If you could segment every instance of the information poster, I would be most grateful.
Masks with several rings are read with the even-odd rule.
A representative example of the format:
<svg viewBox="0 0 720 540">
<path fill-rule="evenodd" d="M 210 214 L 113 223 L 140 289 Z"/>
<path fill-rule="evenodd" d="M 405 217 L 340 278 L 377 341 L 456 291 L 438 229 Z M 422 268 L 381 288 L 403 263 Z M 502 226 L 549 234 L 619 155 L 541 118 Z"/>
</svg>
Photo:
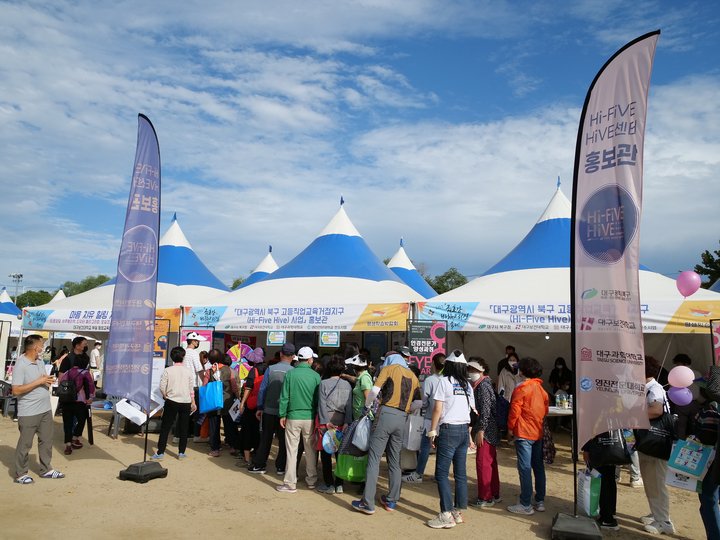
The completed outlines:
<svg viewBox="0 0 720 540">
<path fill-rule="evenodd" d="M 387 334 L 384 332 L 367 332 L 364 336 L 364 347 L 369 350 L 372 364 L 378 364 L 387 351 Z"/>
<path fill-rule="evenodd" d="M 432 357 L 440 353 L 446 354 L 445 346 L 446 336 L 446 324 L 444 321 L 440 322 L 418 321 L 408 321 L 409 346 L 411 355 L 408 363 L 417 365 L 421 369 L 421 374 L 426 375 L 431 374 Z"/>
<path fill-rule="evenodd" d="M 340 332 L 336 331 L 321 331 L 319 334 L 319 347 L 332 347 L 337 348 L 340 343 Z"/>
<path fill-rule="evenodd" d="M 285 343 L 286 337 L 286 331 L 267 331 L 267 346 L 281 346 Z"/>
<path fill-rule="evenodd" d="M 167 358 L 168 335 L 170 330 L 170 320 L 161 320 L 155 319 L 153 358 Z"/>
</svg>

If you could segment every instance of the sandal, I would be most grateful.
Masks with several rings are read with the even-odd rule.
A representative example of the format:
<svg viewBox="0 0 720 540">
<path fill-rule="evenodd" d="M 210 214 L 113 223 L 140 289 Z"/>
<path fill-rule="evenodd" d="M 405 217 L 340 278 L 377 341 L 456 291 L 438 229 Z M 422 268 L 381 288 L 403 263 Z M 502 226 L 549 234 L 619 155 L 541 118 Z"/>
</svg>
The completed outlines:
<svg viewBox="0 0 720 540">
<path fill-rule="evenodd" d="M 34 483 L 34 481 L 30 476 L 26 475 L 23 476 L 18 478 L 13 479 L 14 484 L 15 483 L 22 484 L 30 484 Z"/>
<path fill-rule="evenodd" d="M 48 479 L 54 479 L 65 478 L 64 474 L 60 472 L 55 470 L 52 470 L 41 476 L 41 478 Z"/>
</svg>

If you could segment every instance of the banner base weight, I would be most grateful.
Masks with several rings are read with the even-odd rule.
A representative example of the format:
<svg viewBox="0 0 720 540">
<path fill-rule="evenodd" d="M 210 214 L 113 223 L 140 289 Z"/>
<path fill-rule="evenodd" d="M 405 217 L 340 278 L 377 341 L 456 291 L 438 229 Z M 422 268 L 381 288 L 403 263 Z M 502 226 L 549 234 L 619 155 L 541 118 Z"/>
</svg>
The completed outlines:
<svg viewBox="0 0 720 540">
<path fill-rule="evenodd" d="M 157 478 L 164 478 L 168 475 L 168 470 L 162 467 L 158 462 L 147 461 L 130 465 L 126 470 L 120 471 L 119 476 L 120 480 L 131 480 L 140 483 L 146 483 L 150 480 Z"/>
<path fill-rule="evenodd" d="M 574 516 L 570 514 L 562 513 L 558 513 L 553 520 L 551 531 L 551 538 L 554 540 L 602 540 L 602 534 L 596 520 L 592 518 L 581 516 Z"/>
</svg>

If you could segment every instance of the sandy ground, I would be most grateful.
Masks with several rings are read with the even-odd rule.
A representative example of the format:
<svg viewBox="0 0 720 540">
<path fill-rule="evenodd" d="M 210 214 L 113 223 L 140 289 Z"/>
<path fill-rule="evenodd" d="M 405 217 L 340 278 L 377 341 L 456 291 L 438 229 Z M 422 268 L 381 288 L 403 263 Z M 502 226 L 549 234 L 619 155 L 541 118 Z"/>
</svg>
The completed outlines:
<svg viewBox="0 0 720 540">
<path fill-rule="evenodd" d="M 517 502 L 519 487 L 514 449 L 504 443 L 498 452 L 503 503 L 483 511 L 471 505 L 465 515 L 467 522 L 450 530 L 434 531 L 424 524 L 439 512 L 438 488 L 427 473 L 422 484 L 405 484 L 396 510 L 389 514 L 379 503 L 379 496 L 387 490 L 387 467 L 381 466 L 376 513 L 370 517 L 353 511 L 349 503 L 357 497 L 355 485 L 346 484 L 346 494 L 329 496 L 309 491 L 302 480 L 295 494 L 279 493 L 273 488 L 283 480 L 276 475 L 271 458 L 266 475 L 253 475 L 239 469 L 225 448 L 220 458 L 209 458 L 207 444 L 189 443 L 188 458 L 181 463 L 175 457 L 178 449 L 170 444 L 162 465 L 169 470 L 168 477 L 140 484 L 118 480 L 118 471 L 143 459 L 143 435 L 121 435 L 117 441 L 106 436 L 110 413 L 94 412 L 95 446 L 88 445 L 69 456 L 63 455 L 62 420 L 55 418 L 53 466 L 67 475 L 63 480 L 39 480 L 36 446 L 30 456 L 30 473 L 36 480 L 33 485 L 12 484 L 17 426 L 10 418 L 0 418 L 0 460 L 6 471 L 0 485 L 0 505 L 3 517 L 0 527 L 0 538 L 21 539 L 68 533 L 83 538 L 99 535 L 121 539 L 162 538 L 185 539 L 203 535 L 207 539 L 252 535 L 257 538 L 352 538 L 363 539 L 414 538 L 438 535 L 464 537 L 470 534 L 486 539 L 551 538 L 551 521 L 558 512 L 572 512 L 573 480 L 568 434 L 556 435 L 558 454 L 554 464 L 546 466 L 548 481 L 547 512 L 518 517 L 506 511 L 506 506 Z M 618 488 L 618 519 L 622 530 L 603 533 L 606 538 L 630 539 L 654 537 L 642 530 L 637 518 L 650 512 L 642 489 L 630 489 L 626 471 Z M 699 540 L 706 536 L 699 516 L 697 494 L 671 488 L 671 513 L 677 529 L 676 538 Z M 469 494 L 473 501 L 477 493 L 474 456 L 468 456 Z M 150 434 L 149 447 L 154 450 L 158 434 Z M 425 471 L 434 471 L 434 455 Z"/>
</svg>

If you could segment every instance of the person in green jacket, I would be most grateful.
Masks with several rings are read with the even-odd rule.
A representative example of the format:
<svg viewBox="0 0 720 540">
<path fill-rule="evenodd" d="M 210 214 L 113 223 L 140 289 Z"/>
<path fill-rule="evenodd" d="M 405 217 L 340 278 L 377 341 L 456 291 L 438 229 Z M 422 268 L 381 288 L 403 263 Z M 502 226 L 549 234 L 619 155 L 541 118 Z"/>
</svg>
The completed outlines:
<svg viewBox="0 0 720 540">
<path fill-rule="evenodd" d="M 321 382 L 320 375 L 310 367 L 316 356 L 310 347 L 302 347 L 298 353 L 298 362 L 294 369 L 288 372 L 284 379 L 279 405 L 279 412 L 280 424 L 285 430 L 285 439 L 287 451 L 287 464 L 283 484 L 276 487 L 277 491 L 292 493 L 296 492 L 297 476 L 297 470 L 296 466 L 299 443 L 302 436 L 306 458 L 306 481 L 309 489 L 314 489 L 317 479 L 317 453 L 314 437 L 314 419 L 317 413 L 318 401 L 318 389 Z"/>
</svg>

